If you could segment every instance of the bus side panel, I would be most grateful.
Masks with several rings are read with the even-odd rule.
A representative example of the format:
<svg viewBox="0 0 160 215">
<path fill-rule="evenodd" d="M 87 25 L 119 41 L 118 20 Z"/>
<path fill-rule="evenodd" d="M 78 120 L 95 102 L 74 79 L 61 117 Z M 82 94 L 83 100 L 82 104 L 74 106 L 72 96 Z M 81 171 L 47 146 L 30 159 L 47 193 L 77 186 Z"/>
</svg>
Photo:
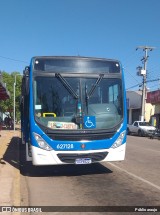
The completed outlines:
<svg viewBox="0 0 160 215">
<path fill-rule="evenodd" d="M 30 151 L 30 140 L 29 123 L 29 77 L 24 75 L 22 82 L 22 96 L 21 119 L 21 123 L 22 139 L 22 144 L 25 144 L 25 151 L 26 161 L 31 161 L 32 159 Z"/>
</svg>

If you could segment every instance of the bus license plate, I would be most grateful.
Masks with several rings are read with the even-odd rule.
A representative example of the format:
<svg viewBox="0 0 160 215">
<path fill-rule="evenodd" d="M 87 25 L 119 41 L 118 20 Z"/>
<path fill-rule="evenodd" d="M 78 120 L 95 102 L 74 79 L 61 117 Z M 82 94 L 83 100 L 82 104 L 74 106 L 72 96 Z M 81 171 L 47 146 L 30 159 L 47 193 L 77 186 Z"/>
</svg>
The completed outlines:
<svg viewBox="0 0 160 215">
<path fill-rule="evenodd" d="M 75 164 L 91 164 L 92 162 L 93 161 L 89 158 L 79 158 L 75 160 Z"/>
</svg>

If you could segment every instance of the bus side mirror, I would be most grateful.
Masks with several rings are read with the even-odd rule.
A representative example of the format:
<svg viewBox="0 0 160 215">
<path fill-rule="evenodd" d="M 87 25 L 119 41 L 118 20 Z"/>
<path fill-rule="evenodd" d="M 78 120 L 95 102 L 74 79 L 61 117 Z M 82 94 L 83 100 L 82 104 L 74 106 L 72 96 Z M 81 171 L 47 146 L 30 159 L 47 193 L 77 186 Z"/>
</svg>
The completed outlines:
<svg viewBox="0 0 160 215">
<path fill-rule="evenodd" d="M 29 76 L 30 68 L 29 66 L 26 66 L 23 72 L 23 73 L 25 76 Z"/>
</svg>

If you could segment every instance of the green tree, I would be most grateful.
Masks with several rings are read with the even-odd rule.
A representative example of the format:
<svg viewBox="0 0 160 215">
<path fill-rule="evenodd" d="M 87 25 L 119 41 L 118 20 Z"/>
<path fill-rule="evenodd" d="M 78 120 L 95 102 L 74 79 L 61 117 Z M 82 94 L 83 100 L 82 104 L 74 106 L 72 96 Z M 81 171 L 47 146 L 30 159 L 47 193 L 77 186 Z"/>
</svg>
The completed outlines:
<svg viewBox="0 0 160 215">
<path fill-rule="evenodd" d="M 14 72 L 10 74 L 6 72 L 3 71 L 2 74 L 3 79 L 3 83 L 6 83 L 7 90 L 10 92 L 10 98 L 4 101 L 0 101 L 0 105 L 2 113 L 3 112 L 9 112 L 10 115 L 13 119 L 14 103 L 14 83 L 16 79 L 15 94 L 15 107 L 16 119 L 19 120 L 20 118 L 20 105 L 21 89 L 22 75 L 18 72 Z"/>
</svg>

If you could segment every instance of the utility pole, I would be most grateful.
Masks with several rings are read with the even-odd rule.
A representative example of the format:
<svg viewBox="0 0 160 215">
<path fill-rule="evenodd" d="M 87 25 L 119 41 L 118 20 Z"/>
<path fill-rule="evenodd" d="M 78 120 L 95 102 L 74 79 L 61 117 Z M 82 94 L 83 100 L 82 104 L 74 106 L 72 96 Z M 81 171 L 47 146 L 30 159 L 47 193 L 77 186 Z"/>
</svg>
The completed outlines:
<svg viewBox="0 0 160 215">
<path fill-rule="evenodd" d="M 21 74 L 15 74 L 14 79 L 13 89 L 14 93 L 14 105 L 13 103 L 14 108 L 12 109 L 14 109 L 13 120 L 13 126 L 14 128 L 13 128 L 15 132 L 15 127 L 16 114 L 16 110 L 15 99 L 16 95 L 15 97 L 16 92 L 15 88 L 16 90 L 16 78 L 17 76 L 21 76 Z"/>
<path fill-rule="evenodd" d="M 144 57 L 140 60 L 143 62 L 144 66 L 143 70 L 142 67 L 138 67 L 141 68 L 138 72 L 138 75 L 143 76 L 142 89 L 142 104 L 141 113 L 140 120 L 143 121 L 144 121 L 145 111 L 145 104 L 146 100 L 145 102 L 146 96 L 146 84 L 147 70 L 147 66 L 148 56 L 149 58 L 148 53 L 148 51 L 153 51 L 151 50 L 155 49 L 155 47 L 145 46 L 140 46 L 136 48 L 136 50 L 141 49 L 143 49 L 144 53 Z"/>
</svg>

